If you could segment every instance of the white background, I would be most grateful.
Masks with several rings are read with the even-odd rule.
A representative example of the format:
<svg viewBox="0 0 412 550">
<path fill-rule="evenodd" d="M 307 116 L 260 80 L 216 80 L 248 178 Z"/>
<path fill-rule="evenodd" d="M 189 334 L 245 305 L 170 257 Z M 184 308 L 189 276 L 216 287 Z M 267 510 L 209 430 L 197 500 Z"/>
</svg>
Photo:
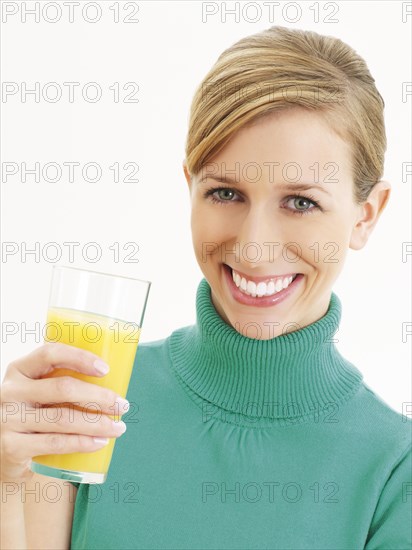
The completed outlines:
<svg viewBox="0 0 412 550">
<path fill-rule="evenodd" d="M 349 252 L 346 266 L 334 289 L 342 302 L 343 310 L 337 345 L 342 354 L 360 369 L 367 384 L 397 411 L 402 412 L 402 403 L 411 402 L 409 341 L 401 336 L 404 324 L 410 322 L 410 257 L 402 259 L 402 243 L 410 241 L 410 178 L 402 177 L 402 164 L 410 161 L 410 96 L 402 101 L 402 82 L 410 82 L 410 15 L 403 23 L 402 12 L 407 2 L 276 2 L 273 20 L 266 2 L 212 2 L 188 1 L 98 2 L 102 17 L 95 23 L 87 22 L 81 11 L 88 2 L 81 1 L 70 24 L 68 8 L 61 2 L 62 18 L 54 24 L 45 20 L 56 18 L 57 11 L 51 4 L 43 16 L 44 2 L 40 2 L 40 22 L 28 14 L 24 23 L 22 8 L 33 9 L 35 2 L 1 2 L 5 20 L 5 4 L 17 6 L 18 12 L 2 22 L 2 81 L 18 83 L 19 93 L 2 98 L 2 162 L 27 163 L 27 167 L 54 162 L 100 163 L 103 177 L 96 183 L 84 181 L 78 168 L 76 180 L 70 184 L 67 170 L 59 182 L 35 181 L 31 174 L 23 184 L 20 173 L 2 180 L 2 243 L 16 243 L 19 253 L 2 257 L 2 377 L 9 362 L 42 344 L 37 336 L 28 334 L 24 343 L 21 331 L 23 321 L 29 328 L 45 320 L 52 264 L 41 255 L 50 242 L 56 242 L 62 251 L 61 264 L 152 280 L 141 343 L 166 337 L 175 329 L 195 322 L 195 293 L 202 276 L 193 252 L 190 227 L 190 200 L 182 169 L 189 110 L 193 92 L 222 51 L 240 38 L 277 24 L 289 27 L 308 29 L 342 38 L 364 57 L 384 99 L 388 145 L 384 178 L 392 183 L 392 197 L 365 249 Z M 28 94 L 26 103 L 21 100 L 21 88 L 24 81 L 30 89 L 39 81 L 41 91 L 47 82 L 59 82 L 64 95 L 55 104 Z M 113 182 L 113 163 L 135 162 L 139 167 L 138 183 Z M 102 100 L 93 104 L 84 100 L 80 91 L 87 82 L 97 82 L 103 90 Z M 103 257 L 94 264 L 81 255 L 82 246 L 95 240 L 101 247 Z M 125 103 L 124 83 L 136 81 L 138 103 Z M 125 263 L 123 244 L 136 242 L 138 263 Z M 33 248 L 38 241 L 41 257 L 21 256 L 22 247 Z M 72 104 L 63 82 L 79 82 Z M 80 242 L 71 265 L 65 242 Z M 120 86 L 120 102 L 114 102 L 111 87 L 117 81 Z M 17 323 L 20 332 L 12 337 L 4 332 L 11 323 Z M 118 241 L 121 255 L 117 263 L 109 247 Z M 94 20 L 96 12 L 92 5 L 85 15 Z M 319 22 L 314 22 L 314 4 L 319 7 Z M 124 23 L 127 13 L 138 23 Z M 335 22 L 323 21 L 334 11 Z M 238 16 L 223 13 L 237 8 Z M 118 7 L 120 22 L 113 22 Z M 204 9 L 218 13 L 206 17 Z M 296 5 L 302 16 L 294 23 L 297 12 Z"/>
</svg>

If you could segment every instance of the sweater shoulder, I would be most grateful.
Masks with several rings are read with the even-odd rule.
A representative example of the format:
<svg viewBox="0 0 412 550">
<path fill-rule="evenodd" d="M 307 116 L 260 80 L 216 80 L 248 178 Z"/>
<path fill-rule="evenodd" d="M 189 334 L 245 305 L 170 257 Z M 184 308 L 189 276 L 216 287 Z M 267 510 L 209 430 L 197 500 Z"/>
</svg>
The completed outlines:
<svg viewBox="0 0 412 550">
<path fill-rule="evenodd" d="M 159 339 L 140 343 L 139 344 L 136 352 L 134 369 L 143 371 L 148 369 L 155 370 L 165 365 L 168 361 L 169 354 L 168 353 L 168 343 L 170 336 Z"/>
<path fill-rule="evenodd" d="M 152 389 L 156 388 L 156 391 L 169 390 L 173 387 L 174 379 L 171 368 L 170 341 L 174 334 L 189 331 L 191 326 L 186 327 L 182 327 L 172 332 L 169 336 L 159 339 L 139 343 L 136 353 L 131 377 L 129 386 L 128 395 L 134 395 L 141 394 Z"/>
<path fill-rule="evenodd" d="M 185 336 L 190 331 L 194 329 L 193 325 L 190 325 L 181 327 L 175 330 L 168 336 L 160 339 L 139 343 L 135 359 L 142 362 L 147 361 L 151 362 L 157 360 L 166 354 L 168 355 L 170 340 L 176 336 Z"/>
<path fill-rule="evenodd" d="M 137 353 L 143 354 L 150 354 L 154 352 L 155 353 L 159 351 L 164 348 L 169 336 L 161 339 L 139 343 Z"/>
<path fill-rule="evenodd" d="M 397 449 L 400 454 L 404 453 L 406 449 L 410 448 L 412 444 L 412 423 L 410 403 L 404 403 L 405 408 L 402 414 L 391 406 L 375 391 L 363 380 L 358 395 L 357 423 L 362 426 L 366 425 L 371 436 L 374 431 L 374 436 L 394 449 Z"/>
</svg>

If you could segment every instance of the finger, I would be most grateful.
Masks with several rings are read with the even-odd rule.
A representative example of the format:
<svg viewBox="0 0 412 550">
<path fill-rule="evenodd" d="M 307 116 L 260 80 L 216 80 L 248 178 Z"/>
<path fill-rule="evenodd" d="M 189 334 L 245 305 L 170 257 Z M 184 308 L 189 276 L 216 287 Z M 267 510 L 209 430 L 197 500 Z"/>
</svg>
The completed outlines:
<svg viewBox="0 0 412 550">
<path fill-rule="evenodd" d="M 29 434 L 16 433 L 4 439 L 2 447 L 2 454 L 6 462 L 10 462 L 10 464 L 16 464 L 40 455 L 73 453 L 78 452 L 91 452 L 96 451 L 102 448 L 110 442 L 109 438 L 94 437 L 85 435 L 73 434 L 51 433 L 41 434 L 43 433 Z"/>
<path fill-rule="evenodd" d="M 23 405 L 24 404 L 37 405 L 72 403 L 80 407 L 91 408 L 97 407 L 106 414 L 121 415 L 128 411 L 129 407 L 128 401 L 124 399 L 111 389 L 102 387 L 95 384 L 80 380 L 72 376 L 60 376 L 56 377 L 32 380 L 23 384 L 16 380 L 11 391 L 4 392 L 6 397 L 9 393 L 13 395 L 13 403 Z"/>
<path fill-rule="evenodd" d="M 123 421 L 114 420 L 98 410 L 79 410 L 72 407 L 55 407 L 51 408 L 34 408 L 25 411 L 25 415 L 9 419 L 8 426 L 9 432 L 32 434 L 30 433 L 55 433 L 78 434 L 99 437 L 118 437 L 126 431 L 126 425 Z"/>
<path fill-rule="evenodd" d="M 67 368 L 87 375 L 96 376 L 101 376 L 107 374 L 109 367 L 100 357 L 86 350 L 66 344 L 56 342 L 54 343 L 47 343 L 37 348 L 24 357 L 12 363 L 18 371 L 27 377 L 35 379 L 48 374 L 57 368 Z"/>
</svg>

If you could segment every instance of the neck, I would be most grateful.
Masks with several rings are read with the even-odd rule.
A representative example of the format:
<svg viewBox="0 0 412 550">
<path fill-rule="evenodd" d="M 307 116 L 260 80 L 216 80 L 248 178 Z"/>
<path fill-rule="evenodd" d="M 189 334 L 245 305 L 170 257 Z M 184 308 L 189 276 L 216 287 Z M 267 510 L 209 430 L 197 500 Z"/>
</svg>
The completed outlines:
<svg viewBox="0 0 412 550">
<path fill-rule="evenodd" d="M 196 298 L 196 325 L 179 329 L 170 335 L 170 347 L 173 368 L 183 383 L 201 399 L 227 411 L 272 419 L 289 418 L 303 418 L 325 408 L 344 402 L 357 390 L 363 375 L 350 363 L 342 357 L 335 346 L 334 336 L 338 329 L 341 316 L 341 304 L 339 298 L 332 292 L 326 314 L 315 322 L 298 330 L 266 340 L 253 339 L 239 333 L 220 316 L 211 300 L 211 288 L 204 277 L 198 287 Z"/>
</svg>

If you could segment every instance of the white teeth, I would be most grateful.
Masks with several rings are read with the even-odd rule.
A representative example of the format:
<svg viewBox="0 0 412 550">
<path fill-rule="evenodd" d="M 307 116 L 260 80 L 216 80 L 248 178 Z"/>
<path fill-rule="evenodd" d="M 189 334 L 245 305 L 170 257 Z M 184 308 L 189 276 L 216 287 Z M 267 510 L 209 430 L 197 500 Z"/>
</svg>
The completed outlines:
<svg viewBox="0 0 412 550">
<path fill-rule="evenodd" d="M 266 283 L 262 282 L 259 282 L 256 288 L 256 294 L 260 297 L 266 294 L 267 288 L 267 287 Z"/>
<path fill-rule="evenodd" d="M 275 293 L 275 283 L 272 281 L 270 281 L 267 286 L 266 296 L 267 295 L 271 295 Z"/>
<path fill-rule="evenodd" d="M 255 283 L 251 281 L 247 281 L 247 292 L 253 296 L 255 297 L 256 295 L 256 283 Z"/>
<path fill-rule="evenodd" d="M 256 283 L 252 281 L 249 281 L 242 277 L 232 269 L 232 274 L 233 280 L 238 288 L 245 293 L 254 297 L 270 296 L 275 294 L 288 287 L 292 281 L 293 276 L 278 278 L 275 280 L 271 280 L 267 283 L 263 282 Z"/>
</svg>

